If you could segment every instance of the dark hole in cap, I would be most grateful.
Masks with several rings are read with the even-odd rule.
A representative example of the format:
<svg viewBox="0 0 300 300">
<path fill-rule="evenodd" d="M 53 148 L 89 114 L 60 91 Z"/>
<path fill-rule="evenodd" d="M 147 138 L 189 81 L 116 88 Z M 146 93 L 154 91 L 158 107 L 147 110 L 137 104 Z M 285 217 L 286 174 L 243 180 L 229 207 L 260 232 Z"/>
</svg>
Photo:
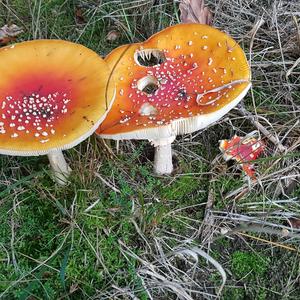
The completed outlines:
<svg viewBox="0 0 300 300">
<path fill-rule="evenodd" d="M 149 95 L 153 94 L 158 90 L 159 86 L 157 79 L 155 77 L 148 75 L 138 80 L 137 85 L 138 89 L 143 92 Z"/>
<path fill-rule="evenodd" d="M 146 50 L 141 50 L 136 52 L 134 56 L 134 58 L 137 64 L 147 67 L 154 66 L 164 63 L 166 60 L 166 58 L 164 52 L 160 50 L 154 49 L 144 49 Z"/>
<path fill-rule="evenodd" d="M 153 83 L 150 83 L 144 87 L 142 91 L 148 94 L 154 94 L 155 92 L 158 88 L 158 86 L 157 85 Z"/>
</svg>

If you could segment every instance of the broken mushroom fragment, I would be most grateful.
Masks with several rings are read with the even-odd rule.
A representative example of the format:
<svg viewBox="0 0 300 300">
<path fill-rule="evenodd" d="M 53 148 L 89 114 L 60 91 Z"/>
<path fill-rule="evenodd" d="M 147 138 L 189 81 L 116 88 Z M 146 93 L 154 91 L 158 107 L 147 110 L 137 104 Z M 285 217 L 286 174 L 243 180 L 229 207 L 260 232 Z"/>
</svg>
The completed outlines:
<svg viewBox="0 0 300 300">
<path fill-rule="evenodd" d="M 149 139 L 156 148 L 154 171 L 159 174 L 169 174 L 173 171 L 171 149 L 171 144 L 177 135 L 189 133 L 206 127 L 219 119 L 239 103 L 250 87 L 250 70 L 244 52 L 236 42 L 226 34 L 210 26 L 199 24 L 180 24 L 168 28 L 156 34 L 143 43 L 121 46 L 110 53 L 105 59 L 112 71 L 117 90 L 116 97 L 112 108 L 104 121 L 96 131 L 100 137 L 119 140 L 124 139 Z"/>
<path fill-rule="evenodd" d="M 240 137 L 235 134 L 231 139 L 227 140 L 221 140 L 219 148 L 223 154 L 224 158 L 226 161 L 231 159 L 234 160 L 240 164 L 243 170 L 248 177 L 252 179 L 256 179 L 254 166 L 253 163 L 265 150 L 265 145 L 262 140 L 259 140 L 254 137 L 254 132 L 244 137 Z"/>
<path fill-rule="evenodd" d="M 81 45 L 61 40 L 38 40 L 19 43 L 0 49 L 0 154 L 27 156 L 48 155 L 57 182 L 61 184 L 65 183 L 70 171 L 61 151 L 70 148 L 76 145 L 93 133 L 105 116 L 114 97 L 115 88 L 112 83 L 107 87 L 108 79 L 110 72 L 105 62 L 93 51 Z"/>
</svg>

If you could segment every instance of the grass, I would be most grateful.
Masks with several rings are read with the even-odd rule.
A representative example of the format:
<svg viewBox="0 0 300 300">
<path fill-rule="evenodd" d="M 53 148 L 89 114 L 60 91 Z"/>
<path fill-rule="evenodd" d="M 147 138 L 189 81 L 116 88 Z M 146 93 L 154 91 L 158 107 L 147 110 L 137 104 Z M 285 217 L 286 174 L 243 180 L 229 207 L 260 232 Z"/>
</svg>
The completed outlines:
<svg viewBox="0 0 300 300">
<path fill-rule="evenodd" d="M 216 125 L 202 132 L 177 138 L 174 147 L 176 162 L 175 174 L 171 176 L 154 176 L 152 172 L 153 148 L 146 142 L 125 141 L 119 144 L 118 153 L 114 141 L 109 148 L 93 137 L 64 153 L 73 170 L 69 185 L 63 188 L 57 187 L 50 179 L 47 157 L 0 157 L 0 299 L 214 299 L 222 285 L 222 269 L 227 273 L 227 280 L 221 294 L 221 299 L 299 299 L 299 229 L 291 228 L 291 217 L 299 218 L 300 131 L 298 122 L 300 102 L 298 65 L 288 78 L 285 74 L 299 56 L 296 21 L 300 9 L 298 1 L 262 1 L 212 0 L 207 3 L 215 13 L 214 25 L 230 33 L 244 48 L 251 61 L 254 87 L 245 99 L 245 105 L 271 133 L 279 139 L 287 149 L 285 153 L 279 153 L 275 145 L 266 137 L 262 136 L 267 145 L 264 157 L 257 161 L 259 181 L 249 186 L 236 164 L 224 162 L 218 149 L 218 141 L 230 137 L 234 134 L 243 135 L 257 129 L 235 109 Z M 36 38 L 59 38 L 81 43 L 104 56 L 119 45 L 143 40 L 160 30 L 178 22 L 178 3 L 171 1 L 74 1 L 56 0 L 38 1 L 13 0 L 0 2 L 0 26 L 13 23 L 25 28 L 18 41 Z M 112 29 L 120 35 L 114 42 L 105 38 Z M 252 31 L 259 17 L 265 19 L 254 37 Z M 202 249 L 218 262 L 220 266 L 202 254 L 198 249 Z M 206 208 L 207 198 L 214 200 L 212 208 Z"/>
</svg>

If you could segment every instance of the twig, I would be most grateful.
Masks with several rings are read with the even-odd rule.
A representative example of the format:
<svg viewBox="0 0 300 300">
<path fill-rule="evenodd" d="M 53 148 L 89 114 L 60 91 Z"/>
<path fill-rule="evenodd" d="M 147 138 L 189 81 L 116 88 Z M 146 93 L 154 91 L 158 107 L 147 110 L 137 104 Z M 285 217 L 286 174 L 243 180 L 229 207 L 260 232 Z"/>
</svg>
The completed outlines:
<svg viewBox="0 0 300 300">
<path fill-rule="evenodd" d="M 254 115 L 253 115 L 244 107 L 243 103 L 241 103 L 237 106 L 238 108 L 238 112 L 249 120 L 263 135 L 277 147 L 279 152 L 284 152 L 288 149 L 286 147 L 281 144 L 277 137 L 276 137 L 265 128 L 260 122 L 255 119 Z"/>
<path fill-rule="evenodd" d="M 259 20 L 258 19 L 254 26 L 249 33 L 251 35 L 250 44 L 250 48 L 249 46 L 250 50 L 249 51 L 250 57 L 249 62 L 250 60 L 250 66 L 251 68 L 252 58 L 252 52 L 254 40 L 255 37 L 257 32 L 259 29 L 265 22 L 262 16 Z"/>
<path fill-rule="evenodd" d="M 112 184 L 103 178 L 99 173 L 95 172 L 94 171 L 95 176 L 99 178 L 103 183 L 109 187 L 114 191 L 117 193 L 121 193 L 119 189 L 117 188 Z"/>
<path fill-rule="evenodd" d="M 294 15 L 293 17 L 293 20 L 295 24 L 297 31 L 297 37 L 298 45 L 300 48 L 300 31 L 297 19 Z M 300 62 L 300 56 L 294 63 L 290 69 L 289 68 L 287 72 L 286 73 L 286 78 L 288 77 L 297 66 Z"/>
<path fill-rule="evenodd" d="M 286 74 L 286 78 L 290 76 L 292 72 L 297 66 L 300 62 L 300 56 L 295 62 L 290 69 L 287 70 Z"/>
<path fill-rule="evenodd" d="M 204 227 L 201 234 L 202 240 L 210 240 L 209 236 L 213 236 L 211 234 L 211 229 L 214 223 L 214 218 L 212 213 L 211 212 L 212 209 L 215 201 L 214 192 L 214 191 L 211 186 L 212 179 L 211 181 L 210 179 L 209 185 L 209 189 L 207 201 L 205 209 L 205 215 L 202 223 Z"/>
<path fill-rule="evenodd" d="M 254 239 L 258 241 L 264 242 L 275 246 L 278 247 L 279 247 L 289 250 L 294 251 L 298 251 L 297 249 L 291 246 L 284 245 L 279 243 L 274 242 L 264 239 L 254 236 L 244 233 L 239 232 L 238 234 L 249 238 Z"/>
<path fill-rule="evenodd" d="M 201 228 L 201 239 L 209 244 L 210 244 L 212 239 L 213 235 L 212 229 L 214 224 L 214 217 L 212 213 L 213 206 L 215 201 L 214 193 L 214 189 L 212 186 L 214 180 L 216 180 L 215 176 L 212 175 L 209 181 L 208 188 L 208 196 L 206 205 L 205 209 L 205 213 Z M 214 167 L 216 166 L 217 159 L 216 161 L 216 159 L 210 164 Z M 212 167 L 211 173 L 212 171 L 212 174 L 218 174 L 218 172 L 214 172 Z"/>
<path fill-rule="evenodd" d="M 101 200 L 100 198 L 98 199 L 83 211 L 86 213 L 96 206 Z"/>
</svg>

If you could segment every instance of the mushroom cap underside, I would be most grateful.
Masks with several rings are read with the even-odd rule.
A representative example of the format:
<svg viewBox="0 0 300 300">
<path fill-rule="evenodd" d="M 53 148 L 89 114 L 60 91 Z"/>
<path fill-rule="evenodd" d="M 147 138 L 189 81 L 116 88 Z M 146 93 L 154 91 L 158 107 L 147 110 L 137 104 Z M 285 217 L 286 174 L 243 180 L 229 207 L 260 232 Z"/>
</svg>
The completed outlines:
<svg viewBox="0 0 300 300">
<path fill-rule="evenodd" d="M 20 43 L 5 47 L 0 49 L 0 154 L 21 155 L 25 156 L 46 154 L 53 151 L 71 148 L 92 134 L 106 115 L 112 103 L 115 93 L 115 87 L 112 80 L 108 81 L 110 71 L 105 62 L 93 51 L 81 45 L 61 40 L 36 40 Z"/>
<path fill-rule="evenodd" d="M 144 43 L 140 43 L 122 46 L 112 51 L 105 59 L 112 71 L 114 80 L 116 84 L 116 98 L 111 110 L 96 132 L 101 137 L 117 139 L 149 139 L 166 137 L 173 135 L 188 133 L 205 127 L 219 119 L 237 104 L 245 95 L 250 86 L 250 70 L 244 53 L 240 46 L 228 35 L 210 26 L 199 24 L 180 24 L 168 28 L 154 35 Z"/>
</svg>

